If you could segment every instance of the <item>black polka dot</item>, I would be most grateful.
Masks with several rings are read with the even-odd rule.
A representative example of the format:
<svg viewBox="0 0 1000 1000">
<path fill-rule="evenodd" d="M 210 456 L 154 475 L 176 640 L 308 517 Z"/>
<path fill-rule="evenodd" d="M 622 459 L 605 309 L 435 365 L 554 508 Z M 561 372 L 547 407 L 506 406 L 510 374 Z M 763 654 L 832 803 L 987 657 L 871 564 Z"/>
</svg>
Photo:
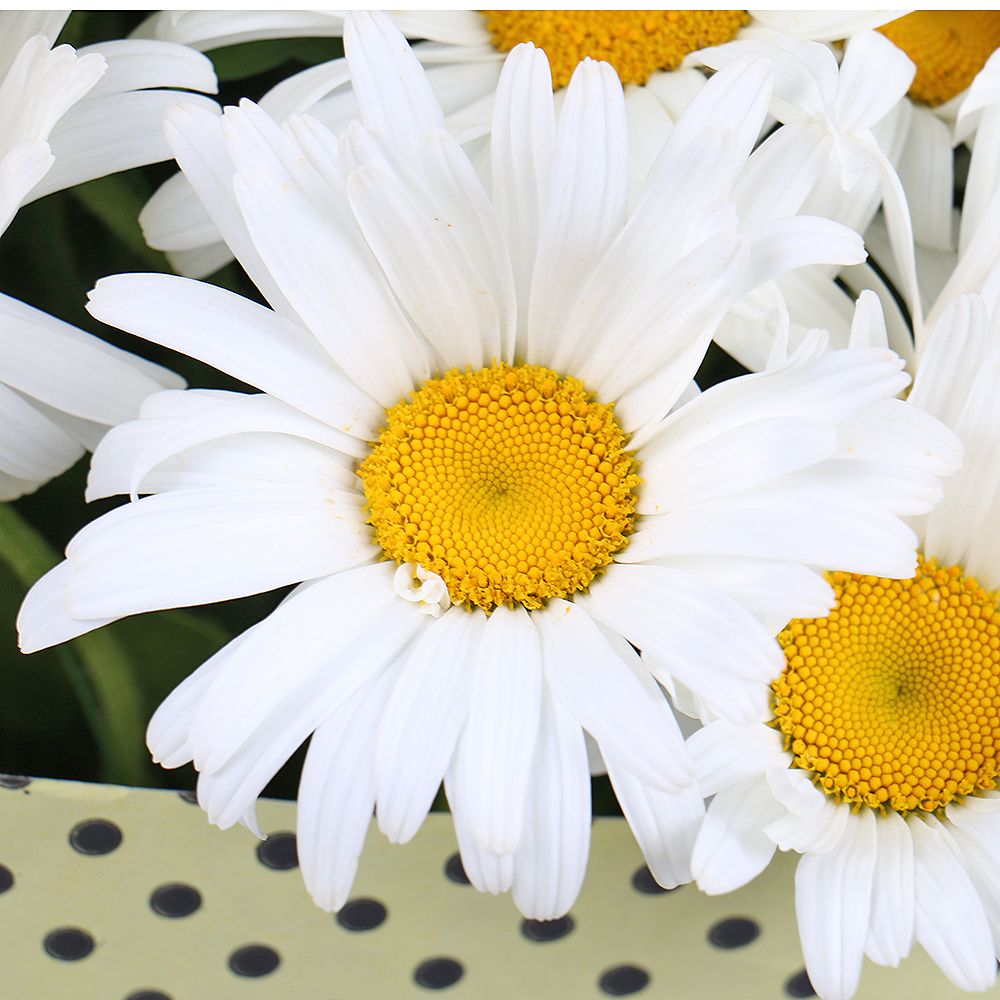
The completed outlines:
<svg viewBox="0 0 1000 1000">
<path fill-rule="evenodd" d="M 191 804 L 197 804 L 197 796 L 195 792 L 190 790 L 184 790 L 177 793 L 179 798 L 186 803 Z"/>
<path fill-rule="evenodd" d="M 817 996 L 805 968 L 792 976 L 785 983 L 785 991 L 788 996 L 795 998 L 805 998 Z"/>
<path fill-rule="evenodd" d="M 14 876 L 10 869 L 3 865 L 0 865 L 0 894 L 4 893 L 13 887 L 14 883 Z"/>
<path fill-rule="evenodd" d="M 760 927 L 756 922 L 750 919 L 741 917 L 734 917 L 717 922 L 709 931 L 708 938 L 711 944 L 724 949 L 731 949 L 745 946 L 754 941 L 760 935 Z"/>
<path fill-rule="evenodd" d="M 526 938 L 538 942 L 547 942 L 557 940 L 569 934 L 575 928 L 575 922 L 570 914 L 562 917 L 550 920 L 540 920 L 524 919 L 521 924 L 521 932 Z"/>
<path fill-rule="evenodd" d="M 102 819 L 92 819 L 77 824 L 70 833 L 69 841 L 74 850 L 82 854 L 95 856 L 107 854 L 118 848 L 122 841 L 123 837 L 121 830 L 112 822 Z"/>
<path fill-rule="evenodd" d="M 238 975 L 248 977 L 258 977 L 270 974 L 280 965 L 280 957 L 274 949 L 264 945 L 249 945 L 238 949 L 230 955 L 228 964 L 231 970 Z"/>
<path fill-rule="evenodd" d="M 655 880 L 648 866 L 642 864 L 634 873 L 632 877 L 632 887 L 642 894 L 656 895 L 674 891 L 673 889 L 667 889 L 659 885 Z"/>
<path fill-rule="evenodd" d="M 367 931 L 378 927 L 387 919 L 387 909 L 380 901 L 370 898 L 358 898 L 347 902 L 337 915 L 337 922 L 348 931 Z"/>
<path fill-rule="evenodd" d="M 298 867 L 297 847 L 295 834 L 290 832 L 279 832 L 268 836 L 266 840 L 259 843 L 256 849 L 257 858 L 266 867 L 277 870 L 288 870 Z"/>
<path fill-rule="evenodd" d="M 144 989 L 129 994 L 124 1000 L 172 1000 L 167 994 L 157 990 L 148 990 Z"/>
<path fill-rule="evenodd" d="M 444 956 L 423 961 L 416 969 L 414 973 L 414 978 L 418 985 L 431 989 L 445 989 L 457 983 L 462 977 L 464 973 L 463 965 L 455 960 Z"/>
<path fill-rule="evenodd" d="M 617 996 L 625 996 L 634 994 L 643 990 L 650 983 L 650 976 L 645 970 L 637 966 L 625 964 L 608 969 L 601 976 L 598 983 L 601 990 L 608 995 Z"/>
<path fill-rule="evenodd" d="M 26 776 L 6 774 L 0 774 L 0 788 L 15 790 L 24 788 L 31 784 L 32 779 Z"/>
<path fill-rule="evenodd" d="M 449 857 L 446 862 L 444 867 L 444 871 L 448 879 L 456 883 L 466 885 L 470 884 L 468 878 L 461 860 L 460 854 L 456 852 Z"/>
<path fill-rule="evenodd" d="M 60 928 L 50 932 L 44 939 L 44 949 L 53 958 L 68 961 L 75 961 L 85 958 L 94 950 L 95 942 L 91 935 L 85 931 L 77 928 Z"/>
<path fill-rule="evenodd" d="M 202 898 L 198 890 L 193 887 L 183 884 L 176 883 L 165 885 L 158 888 L 152 893 L 149 902 L 152 909 L 159 915 L 172 918 L 186 917 L 198 910 L 202 902 Z"/>
</svg>

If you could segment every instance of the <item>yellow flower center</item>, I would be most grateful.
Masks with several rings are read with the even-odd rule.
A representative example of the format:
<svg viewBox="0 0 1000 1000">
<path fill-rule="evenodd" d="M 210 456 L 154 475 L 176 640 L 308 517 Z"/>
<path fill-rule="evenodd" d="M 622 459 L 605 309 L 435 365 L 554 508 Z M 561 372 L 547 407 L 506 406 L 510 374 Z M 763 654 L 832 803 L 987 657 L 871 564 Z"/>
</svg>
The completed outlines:
<svg viewBox="0 0 1000 1000">
<path fill-rule="evenodd" d="M 498 365 L 476 371 L 452 371 L 419 387 L 411 398 L 388 411 L 388 425 L 359 469 L 376 537 L 387 557 L 399 563 L 416 563 L 442 577 L 454 603 L 490 610 L 501 604 L 519 603 L 529 609 L 541 608 L 547 598 L 566 597 L 589 586 L 595 576 L 626 543 L 635 512 L 636 467 L 611 406 L 593 402 L 580 381 L 537 366 Z"/>
<path fill-rule="evenodd" d="M 748 12 L 718 10 L 622 11 L 600 10 L 537 10 L 533 11 L 483 11 L 494 47 L 503 52 L 509 51 L 519 44 L 530 41 L 545 51 L 551 66 L 554 89 L 567 85 L 577 65 L 586 57 L 609 62 L 614 67 L 623 83 L 645 84 L 656 71 L 676 69 L 688 54 L 702 48 L 730 41 L 749 20 Z"/>
<path fill-rule="evenodd" d="M 955 566 L 944 568 L 921 557 L 914 579 L 896 580 L 837 573 L 827 575 L 837 594 L 837 604 L 829 618 L 793 621 L 779 637 L 786 654 L 787 669 L 772 685 L 776 721 L 796 766 L 812 772 L 817 785 L 838 801 L 901 812 L 938 810 L 957 797 L 997 786 L 997 750 L 1000 743 L 1000 614 L 997 597 Z"/>
<path fill-rule="evenodd" d="M 1000 47 L 1000 11 L 923 10 L 911 13 L 887 24 L 878 29 L 913 60 L 917 68 L 909 93 L 912 98 L 932 106 L 944 103 L 965 90 L 996 48 Z"/>
</svg>

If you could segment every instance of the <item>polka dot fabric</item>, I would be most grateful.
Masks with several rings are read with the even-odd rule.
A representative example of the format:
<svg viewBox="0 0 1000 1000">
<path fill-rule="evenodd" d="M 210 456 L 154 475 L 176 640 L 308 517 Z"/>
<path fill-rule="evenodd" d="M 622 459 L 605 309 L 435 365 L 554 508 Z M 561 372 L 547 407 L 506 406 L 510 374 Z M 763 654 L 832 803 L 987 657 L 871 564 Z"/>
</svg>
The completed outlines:
<svg viewBox="0 0 1000 1000">
<path fill-rule="evenodd" d="M 728 896 L 706 897 L 692 887 L 656 893 L 624 820 L 595 819 L 588 877 L 570 916 L 554 922 L 524 921 L 507 898 L 480 895 L 462 879 L 450 818 L 434 814 L 411 844 L 391 847 L 373 830 L 354 887 L 355 894 L 337 917 L 314 908 L 301 884 L 294 839 L 294 803 L 262 801 L 258 810 L 262 828 L 274 835 L 269 849 L 242 829 L 219 831 L 177 793 L 41 780 L 0 782 L 0 923 L 4 928 L 4 995 L 64 1000 L 98 997 L 110 1000 L 231 1000 L 251 996 L 299 996 L 327 1000 L 363 1000 L 378 995 L 408 1000 L 436 995 L 473 1000 L 546 1000 L 554 995 L 593 1000 L 616 996 L 710 1000 L 735 994 L 746 1000 L 812 996 L 796 936 L 792 889 L 794 859 L 782 854 L 755 883 Z M 921 952 L 894 970 L 865 965 L 858 1000 L 902 996 L 918 1000 L 963 998 Z"/>
</svg>

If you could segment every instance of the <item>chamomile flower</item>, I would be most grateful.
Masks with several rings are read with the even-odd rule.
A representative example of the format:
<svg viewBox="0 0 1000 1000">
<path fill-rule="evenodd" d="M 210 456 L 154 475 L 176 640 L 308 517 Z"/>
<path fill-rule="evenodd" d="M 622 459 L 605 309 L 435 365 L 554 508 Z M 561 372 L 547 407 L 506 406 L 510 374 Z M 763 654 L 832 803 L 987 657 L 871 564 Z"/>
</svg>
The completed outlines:
<svg viewBox="0 0 1000 1000">
<path fill-rule="evenodd" d="M 729 382 L 693 399 L 692 379 L 722 314 L 749 289 L 792 266 L 860 260 L 859 239 L 839 225 L 801 215 L 772 145 L 752 151 L 766 113 L 771 71 L 754 58 L 715 75 L 676 124 L 630 213 L 626 100 L 613 68 L 586 59 L 576 70 L 557 115 L 547 58 L 531 45 L 516 47 L 503 67 L 492 125 L 492 198 L 453 134 L 412 51 L 388 18 L 359 15 L 347 22 L 346 47 L 362 117 L 340 139 L 308 117 L 280 126 L 250 102 L 217 117 L 188 108 L 172 115 L 168 132 L 181 167 L 272 309 L 183 277 L 127 274 L 99 282 L 89 308 L 102 321 L 210 362 L 263 392 L 166 392 L 149 398 L 139 418 L 112 431 L 95 454 L 88 495 L 152 493 L 91 523 L 68 546 L 67 559 L 34 587 L 19 616 L 23 649 L 39 649 L 132 613 L 219 600 L 300 583 L 273 614 L 204 663 L 156 712 L 147 735 L 157 761 L 199 769 L 198 799 L 214 823 L 255 827 L 255 798 L 297 746 L 312 735 L 299 793 L 299 854 L 306 884 L 319 905 L 336 909 L 346 900 L 374 806 L 380 828 L 395 842 L 416 834 L 443 778 L 468 876 L 483 891 L 508 891 L 528 917 L 556 917 L 573 904 L 586 868 L 590 821 L 587 732 L 595 741 L 652 872 L 664 886 L 682 883 L 704 806 L 661 685 L 703 714 L 756 719 L 781 652 L 757 617 L 825 613 L 832 595 L 814 567 L 909 576 L 915 567 L 914 536 L 898 515 L 927 511 L 958 454 L 945 432 L 924 443 L 927 422 L 891 405 L 908 380 L 889 350 L 827 352 L 812 343 L 767 373 Z M 855 434 L 903 458 L 878 485 L 849 452 Z"/>
<path fill-rule="evenodd" d="M 1000 754 L 1000 551 L 996 530 L 1000 512 L 1000 350 L 987 302 L 970 293 L 949 304 L 930 333 L 908 401 L 947 424 L 965 444 L 965 463 L 946 483 L 943 500 L 918 525 L 921 554 L 915 577 L 903 581 L 846 573 L 828 574 L 837 602 L 828 618 L 793 620 L 780 636 L 787 664 L 772 683 L 771 710 L 755 724 L 740 726 L 717 720 L 689 739 L 705 793 L 715 796 L 695 846 L 692 867 L 701 888 L 716 894 L 744 885 L 766 867 L 776 848 L 800 852 L 795 885 L 797 918 L 809 976 L 820 997 L 836 1000 L 855 993 L 865 955 L 878 964 L 897 966 L 917 941 L 959 988 L 981 991 L 995 981 L 999 938 Z"/>
<path fill-rule="evenodd" d="M 625 106 L 629 126 L 629 167 L 635 186 L 640 185 L 673 123 L 705 82 L 705 75 L 689 61 L 694 51 L 723 43 L 761 24 L 793 36 L 826 42 L 847 37 L 893 18 L 892 12 L 776 12 L 727 10 L 647 11 L 485 11 L 391 12 L 392 19 L 407 36 L 420 40 L 413 47 L 444 110 L 448 127 L 475 153 L 488 134 L 503 56 L 519 43 L 530 42 L 547 52 L 554 86 L 561 95 L 577 65 L 586 58 L 609 62 L 625 86 Z M 142 36 L 173 40 L 207 51 L 227 45 L 269 38 L 341 36 L 345 15 L 333 12 L 249 11 L 245 12 L 165 11 L 153 15 L 137 30 Z M 144 209 L 141 220 L 149 245 L 165 251 L 179 273 L 201 278 L 231 260 L 230 253 L 182 174 L 166 182 Z M 291 76 L 265 95 L 260 105 L 279 122 L 305 111 L 338 133 L 358 112 L 345 59 L 336 59 Z"/>
<path fill-rule="evenodd" d="M 163 85 L 215 91 L 215 76 L 207 59 L 195 51 L 167 42 L 119 41 L 76 52 L 69 46 L 50 47 L 66 17 L 57 13 L 0 13 L 0 236 L 20 206 L 46 194 L 126 168 L 166 158 L 169 154 L 162 132 L 164 112 L 179 101 L 178 91 L 145 89 Z M 19 301 L 0 294 L 0 501 L 28 493 L 72 465 L 111 426 L 136 416 L 141 401 L 155 391 L 184 383 L 167 371 L 117 349 Z"/>
</svg>

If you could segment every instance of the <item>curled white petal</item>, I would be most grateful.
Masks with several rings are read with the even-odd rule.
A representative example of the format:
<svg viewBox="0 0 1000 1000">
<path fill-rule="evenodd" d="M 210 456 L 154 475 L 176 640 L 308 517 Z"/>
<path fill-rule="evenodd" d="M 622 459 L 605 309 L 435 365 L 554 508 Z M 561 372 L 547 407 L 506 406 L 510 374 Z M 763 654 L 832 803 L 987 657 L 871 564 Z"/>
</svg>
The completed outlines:
<svg viewBox="0 0 1000 1000">
<path fill-rule="evenodd" d="M 394 575 L 393 586 L 396 593 L 405 600 L 419 605 L 419 612 L 438 619 L 452 604 L 446 583 L 440 576 L 417 563 L 408 562 L 400 565 Z"/>
</svg>

